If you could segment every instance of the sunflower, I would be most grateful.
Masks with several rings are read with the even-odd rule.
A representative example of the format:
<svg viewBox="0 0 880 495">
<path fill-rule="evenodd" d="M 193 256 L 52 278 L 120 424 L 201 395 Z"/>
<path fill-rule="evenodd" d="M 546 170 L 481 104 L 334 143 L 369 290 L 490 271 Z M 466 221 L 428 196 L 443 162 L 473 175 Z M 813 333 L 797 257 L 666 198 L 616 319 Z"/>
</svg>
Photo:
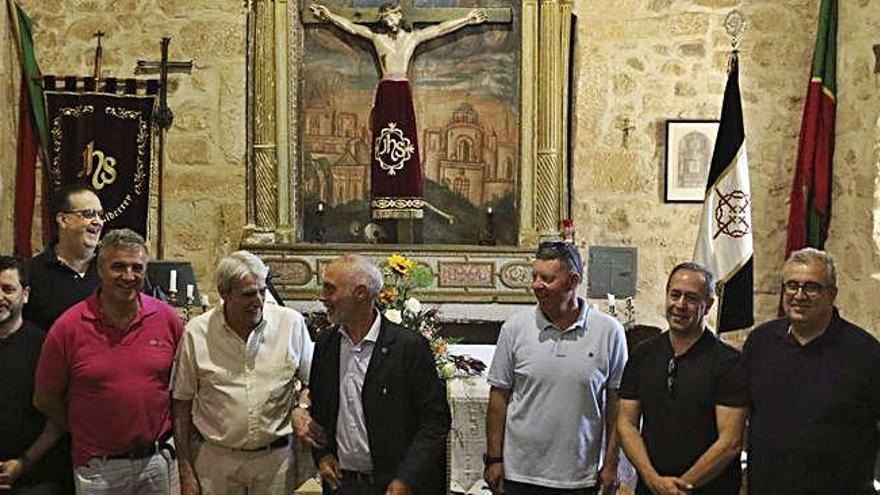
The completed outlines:
<svg viewBox="0 0 880 495">
<path fill-rule="evenodd" d="M 393 287 L 387 287 L 381 291 L 378 297 L 380 304 L 386 306 L 390 304 L 397 298 L 398 294 L 397 288 Z"/>
<path fill-rule="evenodd" d="M 400 254 L 394 253 L 389 256 L 387 260 L 387 265 L 393 270 L 399 274 L 405 276 L 409 275 L 415 265 L 415 262 Z"/>
</svg>

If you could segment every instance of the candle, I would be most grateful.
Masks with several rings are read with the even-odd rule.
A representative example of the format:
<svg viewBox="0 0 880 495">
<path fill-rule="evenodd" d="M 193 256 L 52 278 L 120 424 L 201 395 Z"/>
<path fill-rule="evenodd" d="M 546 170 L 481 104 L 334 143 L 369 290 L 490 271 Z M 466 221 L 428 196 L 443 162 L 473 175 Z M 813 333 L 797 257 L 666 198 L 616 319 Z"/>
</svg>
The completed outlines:
<svg viewBox="0 0 880 495">
<path fill-rule="evenodd" d="M 322 213 L 324 210 L 324 206 L 325 206 L 323 201 L 319 201 L 317 204 L 317 211 L 318 213 Z"/>
<path fill-rule="evenodd" d="M 493 208 L 490 206 L 489 206 L 486 211 L 487 215 L 493 215 Z"/>
<path fill-rule="evenodd" d="M 615 298 L 614 294 L 608 293 L 607 296 L 608 304 L 609 308 L 614 308 L 615 306 Z"/>
<path fill-rule="evenodd" d="M 209 296 L 206 294 L 202 294 L 201 297 L 201 305 L 204 307 L 208 307 L 209 305 Z"/>
<path fill-rule="evenodd" d="M 192 284 L 187 284 L 186 287 L 186 294 L 187 300 L 192 300 L 194 297 L 194 285 Z"/>
<path fill-rule="evenodd" d="M 175 270 L 170 270 L 169 279 L 169 292 L 177 292 L 177 271 Z"/>
</svg>

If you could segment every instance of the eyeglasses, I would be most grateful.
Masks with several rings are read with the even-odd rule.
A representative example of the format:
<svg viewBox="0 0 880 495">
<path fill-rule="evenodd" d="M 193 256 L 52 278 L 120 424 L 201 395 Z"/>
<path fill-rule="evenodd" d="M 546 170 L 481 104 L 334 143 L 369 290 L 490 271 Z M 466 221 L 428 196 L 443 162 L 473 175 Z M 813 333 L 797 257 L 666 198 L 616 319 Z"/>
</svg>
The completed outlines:
<svg viewBox="0 0 880 495">
<path fill-rule="evenodd" d="M 813 297 L 819 295 L 826 286 L 815 282 L 808 282 L 800 283 L 792 281 L 787 281 L 782 284 L 783 291 L 788 295 L 796 295 L 800 289 L 808 296 Z"/>
<path fill-rule="evenodd" d="M 103 220 L 105 217 L 105 210 L 99 210 L 93 209 L 89 209 L 73 210 L 67 210 L 62 213 L 69 214 L 76 214 L 87 220 L 91 220 L 97 218 Z"/>
<path fill-rule="evenodd" d="M 675 355 L 669 359 L 667 366 L 667 389 L 669 397 L 671 397 L 674 395 L 675 387 L 675 380 L 677 369 L 677 361 Z"/>
<path fill-rule="evenodd" d="M 574 245 L 568 242 L 560 241 L 547 241 L 539 243 L 538 247 L 538 251 L 545 250 L 549 250 L 564 256 L 570 261 L 572 266 L 579 275 L 583 273 L 583 264 L 580 256 Z"/>
</svg>

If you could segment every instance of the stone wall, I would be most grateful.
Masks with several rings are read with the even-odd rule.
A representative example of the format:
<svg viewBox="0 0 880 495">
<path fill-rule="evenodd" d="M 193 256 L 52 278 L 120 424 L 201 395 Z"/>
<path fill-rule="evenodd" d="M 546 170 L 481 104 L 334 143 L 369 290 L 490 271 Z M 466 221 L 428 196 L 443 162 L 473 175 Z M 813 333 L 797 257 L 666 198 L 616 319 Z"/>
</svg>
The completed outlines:
<svg viewBox="0 0 880 495">
<path fill-rule="evenodd" d="M 19 69 L 16 60 L 16 52 L 12 39 L 9 19 L 5 7 L 0 15 L 0 80 L 4 81 L 0 87 L 0 158 L 0 193 L 0 253 L 10 253 L 13 248 L 13 215 L 15 174 L 15 163 L 17 124 L 18 81 L 20 77 Z"/>
<path fill-rule="evenodd" d="M 754 204 L 758 320 L 773 315 L 784 247 L 788 197 L 816 27 L 818 0 L 578 0 L 573 11 L 578 15 L 575 79 L 574 213 L 580 245 L 626 245 L 639 247 L 638 321 L 663 325 L 663 286 L 669 269 L 692 254 L 700 205 L 663 203 L 664 120 L 686 118 L 716 119 L 719 115 L 730 43 L 721 23 L 731 8 L 739 5 L 751 23 L 742 45 L 741 80 Z M 213 286 L 212 268 L 218 258 L 237 247 L 245 222 L 245 2 L 229 0 L 76 0 L 56 1 L 22 0 L 23 5 L 35 20 L 37 55 L 44 73 L 82 74 L 91 70 L 95 30 L 105 30 L 104 74 L 130 77 L 137 58 L 157 58 L 159 37 L 172 36 L 171 58 L 196 60 L 192 76 L 174 76 L 169 101 L 177 116 L 167 140 L 165 257 L 192 259 L 200 282 Z M 880 176 L 880 78 L 872 73 L 872 46 L 880 29 L 880 2 L 852 0 L 841 2 L 838 62 L 838 131 L 831 249 L 840 259 L 840 303 L 846 316 L 870 328 L 880 325 L 880 308 L 870 300 L 879 283 L 875 280 L 880 233 L 880 191 L 875 179 Z M 11 191 L 14 178 L 15 84 L 5 84 L 0 91 L 0 186 L 0 251 L 11 249 Z M 6 80 L 15 80 L 14 51 L 0 49 L 0 65 Z M 633 126 L 626 147 L 623 142 L 625 121 Z M 0 39 L 9 40 L 4 17 Z"/>
<path fill-rule="evenodd" d="M 575 168 L 584 172 L 575 175 L 575 218 L 581 244 L 630 245 L 639 247 L 638 321 L 662 325 L 664 283 L 670 268 L 692 256 L 701 204 L 663 204 L 665 119 L 718 119 L 731 44 L 723 27 L 724 16 L 738 5 L 750 22 L 741 48 L 740 75 L 754 207 L 756 306 L 758 322 L 774 316 L 785 243 L 789 194 L 797 151 L 799 129 L 815 37 L 819 1 L 799 0 L 745 1 L 721 0 L 626 0 L 602 2 L 576 2 L 578 16 Z M 877 266 L 874 226 L 876 167 L 873 146 L 876 141 L 880 78 L 872 73 L 873 57 L 871 49 L 880 13 L 880 3 L 862 0 L 840 3 L 838 66 L 838 129 L 834 187 L 834 213 L 829 250 L 837 255 L 840 266 L 840 302 L 844 315 L 873 329 L 880 323 L 880 312 L 867 299 L 878 284 L 870 276 Z M 626 119 L 633 126 L 627 147 L 622 140 Z"/>
<path fill-rule="evenodd" d="M 165 259 L 192 259 L 198 280 L 213 286 L 213 267 L 221 256 L 237 248 L 245 220 L 245 82 L 246 14 L 244 2 L 204 0 L 198 1 L 166 0 L 83 0 L 57 1 L 23 0 L 22 4 L 34 21 L 37 58 L 44 73 L 64 75 L 92 73 L 95 41 L 91 34 L 100 29 L 104 31 L 103 72 L 105 76 L 132 77 L 137 59 L 159 59 L 159 41 L 162 36 L 171 36 L 170 57 L 175 60 L 194 58 L 195 68 L 192 75 L 171 75 L 169 103 L 175 114 L 174 124 L 167 135 L 165 182 Z M 0 113 L 0 148 L 7 157 L 14 144 L 7 143 L 14 124 L 8 115 Z M 13 179 L 14 160 L 4 161 L 0 181 L 3 185 L 3 211 Z M 11 232 L 3 227 L 0 239 L 4 252 L 11 246 Z M 5 110 L 13 101 L 5 86 L 0 92 Z M 151 225 L 155 225 L 157 192 L 154 186 L 152 198 Z M 5 63 L 9 56 L 4 48 L 0 61 Z M 155 250 L 156 231 L 149 233 Z M 2 63 L 5 72 L 10 64 Z M 4 25 L 3 36 L 8 32 Z"/>
</svg>

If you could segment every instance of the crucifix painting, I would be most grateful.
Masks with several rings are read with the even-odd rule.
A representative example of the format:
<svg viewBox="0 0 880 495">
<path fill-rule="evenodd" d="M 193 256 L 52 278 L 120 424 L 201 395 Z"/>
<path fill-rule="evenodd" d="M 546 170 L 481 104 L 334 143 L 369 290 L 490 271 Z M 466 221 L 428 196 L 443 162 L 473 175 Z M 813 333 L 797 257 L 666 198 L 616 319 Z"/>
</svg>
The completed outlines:
<svg viewBox="0 0 880 495">
<path fill-rule="evenodd" d="M 518 33 L 512 28 L 515 11 L 505 1 L 421 0 L 372 2 L 371 1 L 310 3 L 306 22 L 302 119 L 304 208 L 321 211 L 323 239 L 330 242 L 420 242 L 440 244 L 475 244 L 488 219 L 517 218 L 516 192 L 519 166 Z M 499 244 L 516 244 L 516 220 L 492 225 Z M 304 215 L 306 238 L 311 230 L 308 220 L 315 215 Z"/>
</svg>

